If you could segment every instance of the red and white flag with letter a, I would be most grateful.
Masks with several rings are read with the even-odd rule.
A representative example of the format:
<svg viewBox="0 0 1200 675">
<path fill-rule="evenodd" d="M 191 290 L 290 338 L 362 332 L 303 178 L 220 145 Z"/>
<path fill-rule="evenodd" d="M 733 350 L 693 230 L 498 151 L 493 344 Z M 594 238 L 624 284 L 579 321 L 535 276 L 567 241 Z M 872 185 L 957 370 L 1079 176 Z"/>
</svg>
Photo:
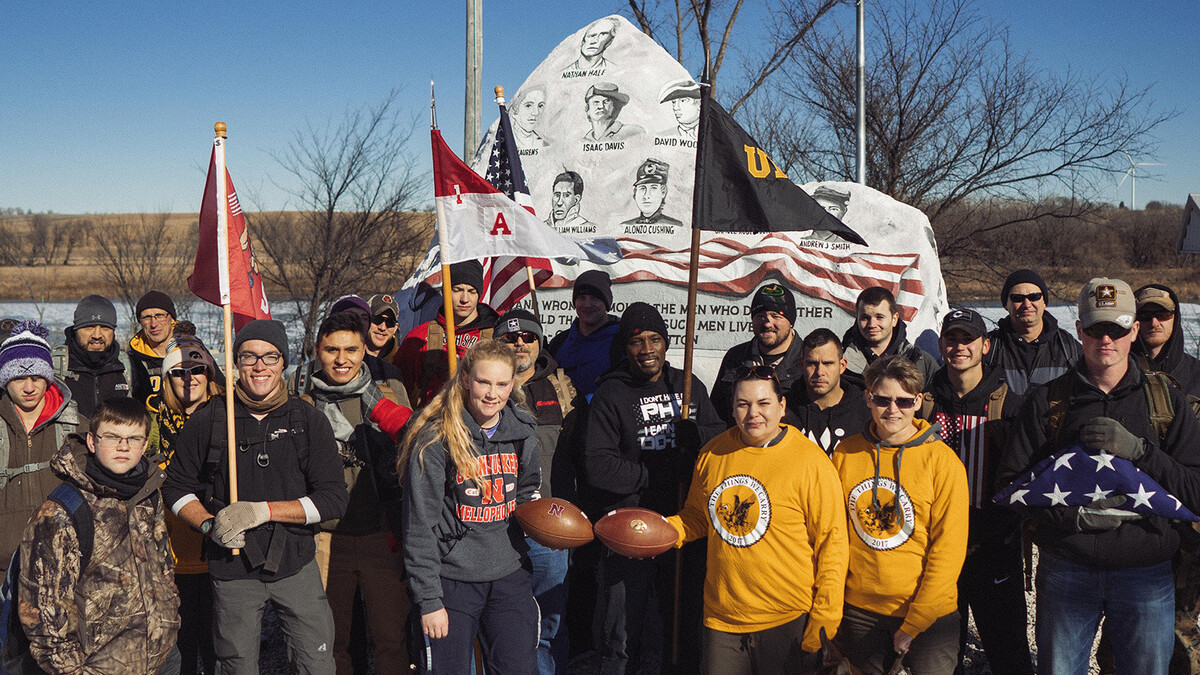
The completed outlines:
<svg viewBox="0 0 1200 675">
<path fill-rule="evenodd" d="M 432 140 L 436 203 L 442 240 L 441 263 L 449 264 L 498 256 L 522 256 L 548 258 L 596 259 L 596 252 L 588 249 L 587 243 L 566 237 L 496 189 L 457 157 L 448 147 L 437 128 L 431 131 Z"/>
<path fill-rule="evenodd" d="M 251 248 L 245 219 L 230 176 L 224 165 L 224 138 L 215 138 L 199 219 L 199 238 L 193 273 L 188 279 L 188 286 L 196 296 L 215 305 L 231 304 L 235 330 L 255 319 L 270 319 L 271 315 L 255 256 Z M 217 181 L 219 164 L 225 180 Z"/>
</svg>

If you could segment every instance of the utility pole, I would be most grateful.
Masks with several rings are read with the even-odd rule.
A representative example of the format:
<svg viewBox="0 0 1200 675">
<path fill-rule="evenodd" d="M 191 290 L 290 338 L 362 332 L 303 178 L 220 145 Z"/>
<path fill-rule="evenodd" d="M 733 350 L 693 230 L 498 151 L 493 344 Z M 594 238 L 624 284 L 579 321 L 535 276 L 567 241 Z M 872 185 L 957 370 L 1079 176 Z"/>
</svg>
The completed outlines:
<svg viewBox="0 0 1200 675">
<path fill-rule="evenodd" d="M 469 163 L 472 159 L 480 137 L 481 98 L 482 80 L 482 0 L 466 0 L 466 77 L 464 119 L 464 143 L 463 160 Z"/>
<path fill-rule="evenodd" d="M 865 0 L 856 0 L 857 20 L 857 102 L 856 123 L 857 137 L 856 160 L 856 182 L 865 185 L 866 158 L 865 105 Z"/>
</svg>

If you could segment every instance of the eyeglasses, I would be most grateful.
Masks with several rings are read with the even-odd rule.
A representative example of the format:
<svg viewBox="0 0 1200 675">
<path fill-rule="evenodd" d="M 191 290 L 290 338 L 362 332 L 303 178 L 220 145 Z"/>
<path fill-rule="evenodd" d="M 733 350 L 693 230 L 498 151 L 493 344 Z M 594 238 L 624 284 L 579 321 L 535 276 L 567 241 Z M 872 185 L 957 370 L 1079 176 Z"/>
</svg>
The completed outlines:
<svg viewBox="0 0 1200 675">
<path fill-rule="evenodd" d="M 1027 294 L 1010 293 L 1008 297 L 1013 304 L 1020 304 L 1027 300 L 1034 303 L 1043 300 L 1044 295 L 1041 291 Z"/>
<path fill-rule="evenodd" d="M 123 444 L 130 448 L 142 446 L 147 441 L 147 436 L 133 436 L 125 437 L 112 434 L 104 434 L 102 435 L 94 435 L 99 445 L 109 448 L 119 447 Z"/>
<path fill-rule="evenodd" d="M 508 344 L 516 344 L 519 340 L 526 344 L 532 344 L 538 342 L 538 337 L 535 333 L 528 331 L 520 331 L 506 333 L 499 339 Z"/>
<path fill-rule="evenodd" d="M 1083 329 L 1084 334 L 1093 339 L 1100 340 L 1106 336 L 1115 341 L 1125 337 L 1131 332 L 1131 328 L 1124 328 L 1116 324 L 1108 322 L 1100 322 Z"/>
<path fill-rule="evenodd" d="M 260 359 L 266 366 L 273 366 L 279 364 L 282 359 L 282 353 L 276 352 L 260 355 L 247 352 L 242 352 L 237 355 L 239 366 L 254 366 Z"/>
<path fill-rule="evenodd" d="M 1163 308 L 1149 308 L 1138 310 L 1136 314 L 1136 319 L 1140 322 L 1147 322 L 1153 319 L 1163 322 L 1174 318 L 1174 312 Z"/>
<path fill-rule="evenodd" d="M 917 397 L 889 397 L 877 395 L 871 395 L 870 400 L 873 406 L 883 409 L 889 408 L 894 401 L 897 408 L 901 410 L 906 410 L 915 407 L 917 403 Z"/>
<path fill-rule="evenodd" d="M 182 378 L 186 375 L 197 376 L 207 372 L 207 366 L 203 365 L 195 365 L 195 366 L 184 368 L 183 367 L 170 369 L 168 373 L 171 377 Z"/>
<path fill-rule="evenodd" d="M 164 322 L 170 318 L 170 313 L 162 312 L 151 314 L 145 314 L 139 318 L 139 323 L 146 325 L 152 325 L 158 323 Z"/>
<path fill-rule="evenodd" d="M 774 367 L 767 365 L 744 365 L 738 367 L 735 371 L 735 376 L 737 380 L 759 379 L 764 380 L 772 380 L 777 378 Z"/>
<path fill-rule="evenodd" d="M 377 314 L 372 319 L 371 323 L 374 325 L 382 324 L 388 328 L 396 327 L 397 322 L 396 318 L 383 314 Z"/>
</svg>

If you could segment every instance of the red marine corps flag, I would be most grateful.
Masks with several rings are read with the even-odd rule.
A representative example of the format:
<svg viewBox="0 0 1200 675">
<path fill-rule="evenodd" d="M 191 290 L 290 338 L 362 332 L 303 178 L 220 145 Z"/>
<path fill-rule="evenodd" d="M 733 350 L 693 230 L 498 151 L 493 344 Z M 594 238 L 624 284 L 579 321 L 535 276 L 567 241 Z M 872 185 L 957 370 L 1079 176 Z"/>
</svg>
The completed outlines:
<svg viewBox="0 0 1200 675">
<path fill-rule="evenodd" d="M 237 330 L 253 319 L 267 319 L 271 317 L 256 259 L 251 249 L 245 218 L 237 198 L 233 183 L 224 165 L 224 136 L 219 134 L 215 139 L 199 219 L 199 242 L 192 275 L 188 278 L 188 286 L 195 295 L 215 305 L 230 305 Z M 223 180 L 217 180 L 219 163 Z"/>
</svg>

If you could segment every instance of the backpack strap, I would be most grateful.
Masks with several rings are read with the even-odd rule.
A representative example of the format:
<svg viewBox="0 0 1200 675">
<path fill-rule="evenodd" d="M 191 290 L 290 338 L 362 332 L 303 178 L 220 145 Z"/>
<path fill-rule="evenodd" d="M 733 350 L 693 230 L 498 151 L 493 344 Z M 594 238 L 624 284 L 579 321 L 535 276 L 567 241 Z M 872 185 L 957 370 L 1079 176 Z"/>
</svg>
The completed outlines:
<svg viewBox="0 0 1200 675">
<path fill-rule="evenodd" d="M 1053 447 L 1057 447 L 1060 433 L 1068 410 L 1070 396 L 1073 392 L 1073 383 L 1074 373 L 1069 371 L 1047 383 L 1048 391 L 1048 406 L 1046 432 L 1047 440 L 1051 442 Z"/>
<path fill-rule="evenodd" d="M 1166 374 L 1160 372 L 1150 371 L 1145 373 L 1146 377 L 1145 389 L 1151 422 L 1155 429 L 1161 447 L 1164 442 L 1170 426 L 1174 418 L 1174 411 L 1170 396 L 1170 383 Z"/>
<path fill-rule="evenodd" d="M 1000 386 L 992 392 L 989 398 L 987 409 L 987 420 L 992 421 L 1001 419 L 1004 404 L 1006 396 L 1009 390 L 1007 382 L 1001 381 Z"/>
<path fill-rule="evenodd" d="M 574 402 L 577 395 L 577 391 L 573 384 L 562 368 L 558 368 L 554 373 L 549 374 L 547 378 L 553 386 L 560 403 L 561 411 L 564 418 L 574 409 Z"/>
<path fill-rule="evenodd" d="M 129 388 L 129 391 L 132 392 L 133 382 L 134 382 L 133 367 L 128 354 L 125 350 L 118 350 L 118 360 L 122 365 L 125 382 Z"/>
<path fill-rule="evenodd" d="M 399 405 L 399 396 L 393 388 L 383 380 L 379 380 L 374 382 L 383 397 L 388 400 Z"/>
<path fill-rule="evenodd" d="M 66 510 L 70 517 L 78 538 L 81 554 L 80 575 L 86 570 L 91 560 L 94 543 L 94 525 L 91 508 L 80 492 L 74 485 L 65 482 L 59 484 L 50 494 L 48 498 L 56 502 Z"/>
<path fill-rule="evenodd" d="M 60 379 L 78 379 L 77 375 L 69 370 L 69 351 L 67 343 L 53 347 L 51 353 L 53 369 L 56 376 Z"/>
<path fill-rule="evenodd" d="M 918 418 L 926 420 L 931 420 L 934 407 L 934 396 L 932 392 L 924 392 L 921 396 L 921 407 L 918 414 Z"/>
</svg>

